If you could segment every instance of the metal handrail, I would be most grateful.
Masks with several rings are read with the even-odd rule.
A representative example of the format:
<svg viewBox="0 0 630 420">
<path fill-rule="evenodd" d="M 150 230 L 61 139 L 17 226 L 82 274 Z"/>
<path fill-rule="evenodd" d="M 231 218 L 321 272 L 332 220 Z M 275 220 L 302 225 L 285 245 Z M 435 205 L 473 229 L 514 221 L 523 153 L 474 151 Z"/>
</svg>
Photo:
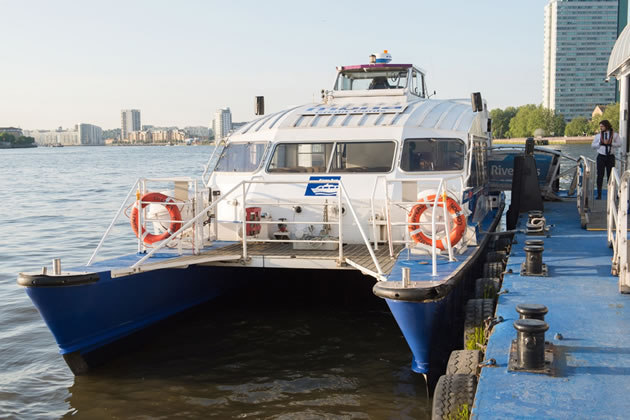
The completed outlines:
<svg viewBox="0 0 630 420">
<path fill-rule="evenodd" d="M 194 217 L 183 225 L 176 233 L 160 243 L 131 267 L 136 270 L 149 258 L 179 236 L 196 222 L 237 190 L 242 189 L 241 196 L 243 199 L 241 219 L 242 229 L 243 259 L 247 261 L 247 245 L 246 224 L 253 222 L 246 220 L 245 213 L 245 209 L 247 205 L 247 187 L 253 184 L 295 184 L 295 181 L 264 181 L 252 180 L 250 181 L 241 181 L 225 194 L 205 208 Z M 311 183 L 331 183 L 339 185 L 339 207 L 341 212 L 342 198 L 342 194 L 352 215 L 377 270 L 378 280 L 385 280 L 382 269 L 366 235 L 362 227 L 350 198 L 341 180 L 328 180 L 311 180 L 300 182 L 298 184 Z M 340 254 L 340 262 L 344 260 L 343 253 L 343 234 L 342 219 L 341 214 L 338 221 L 339 229 L 339 236 L 338 241 L 328 241 L 324 240 L 312 241 L 303 241 L 306 242 L 316 242 L 320 243 L 339 242 Z M 262 240 L 265 242 L 288 242 L 279 238 L 278 240 Z M 252 242 L 259 242 L 257 239 Z"/>
<path fill-rule="evenodd" d="M 137 187 L 140 182 L 140 178 L 135 181 L 135 182 L 121 205 L 119 209 L 113 218 L 110 224 L 106 230 L 99 243 L 89 259 L 86 266 L 90 266 L 97 254 L 100 250 L 105 240 L 113 228 L 118 219 L 123 212 L 126 204 L 129 199 L 132 195 L 137 189 Z"/>
<path fill-rule="evenodd" d="M 613 245 L 616 250 L 613 259 L 613 269 L 615 262 L 619 278 L 619 291 L 623 293 L 630 293 L 630 273 L 628 265 L 627 234 L 628 226 L 627 222 L 630 184 L 630 170 L 626 170 L 618 181 L 619 183 L 619 188 L 613 192 L 613 195 L 618 195 L 618 202 L 616 223 L 616 237 Z M 609 198 L 609 203 L 614 204 Z M 611 192 L 609 189 L 608 193 L 610 196 Z"/>
<path fill-rule="evenodd" d="M 394 241 L 392 237 L 391 227 L 393 226 L 390 215 L 389 207 L 392 203 L 389 199 L 389 192 L 387 186 L 396 182 L 412 181 L 421 182 L 437 182 L 438 184 L 433 204 L 431 226 L 431 237 L 436 239 L 436 225 L 444 225 L 445 229 L 447 246 L 449 257 L 449 261 L 455 261 L 454 255 L 449 233 L 450 233 L 448 212 L 445 204 L 443 205 L 444 217 L 444 222 L 440 223 L 436 222 L 437 209 L 439 206 L 440 197 L 444 194 L 448 195 L 448 181 L 459 180 L 462 191 L 465 185 L 463 175 L 455 175 L 448 177 L 422 177 L 410 179 L 404 179 L 386 180 L 386 203 L 388 231 L 388 239 L 390 246 L 390 254 Z M 431 248 L 432 268 L 432 276 L 437 276 L 437 250 L 436 243 L 433 239 Z M 413 225 L 408 222 L 404 225 Z M 415 202 L 409 202 L 409 204 L 415 204 Z"/>
<path fill-rule="evenodd" d="M 588 219 L 588 214 L 590 211 L 590 203 L 592 203 L 594 196 L 593 192 L 592 169 L 595 161 L 589 158 L 583 156 L 579 156 L 577 165 L 578 169 L 577 198 L 577 206 L 580 216 L 582 224 L 584 225 Z"/>
</svg>

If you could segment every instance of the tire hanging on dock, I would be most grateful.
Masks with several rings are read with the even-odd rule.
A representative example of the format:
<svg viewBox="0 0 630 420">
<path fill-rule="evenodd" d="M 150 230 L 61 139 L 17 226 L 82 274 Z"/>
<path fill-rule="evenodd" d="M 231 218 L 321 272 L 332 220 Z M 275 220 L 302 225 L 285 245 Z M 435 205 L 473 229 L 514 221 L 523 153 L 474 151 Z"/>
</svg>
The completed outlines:
<svg viewBox="0 0 630 420">
<path fill-rule="evenodd" d="M 167 196 L 161 193 L 153 192 L 148 192 L 139 199 L 142 203 L 141 208 L 145 208 L 148 204 L 153 203 L 164 204 L 169 214 L 170 220 L 170 224 L 167 230 L 161 234 L 157 234 L 147 233 L 144 223 L 141 228 L 141 238 L 145 244 L 152 244 L 166 239 L 179 230 L 182 224 L 181 221 L 182 219 L 180 211 L 173 198 Z M 130 217 L 131 226 L 136 236 L 139 237 L 138 221 L 139 213 L 137 203 L 133 207 Z"/>
<path fill-rule="evenodd" d="M 413 206 L 409 214 L 408 221 L 408 228 L 411 238 L 417 243 L 432 246 L 434 240 L 429 236 L 425 235 L 420 225 L 420 220 L 423 214 L 431 205 L 435 203 L 436 196 L 434 194 L 418 200 L 418 203 Z M 459 203 L 454 199 L 443 194 L 437 201 L 437 206 L 443 209 L 445 201 L 448 214 L 452 217 L 451 221 L 452 225 L 449 235 L 451 246 L 453 246 L 459 242 L 465 233 L 467 224 L 465 215 Z M 435 247 L 441 250 L 445 250 L 447 246 L 446 237 L 436 240 Z"/>
</svg>

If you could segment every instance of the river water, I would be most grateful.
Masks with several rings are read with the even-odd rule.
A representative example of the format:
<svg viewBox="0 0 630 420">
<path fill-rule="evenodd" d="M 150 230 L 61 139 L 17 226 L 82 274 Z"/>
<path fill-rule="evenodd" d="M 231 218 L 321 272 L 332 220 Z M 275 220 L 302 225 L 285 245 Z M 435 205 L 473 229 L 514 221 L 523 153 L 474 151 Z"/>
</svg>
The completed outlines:
<svg viewBox="0 0 630 420">
<path fill-rule="evenodd" d="M 375 305 L 354 307 L 343 303 L 292 305 L 276 303 L 243 306 L 236 302 L 225 302 L 220 309 L 200 310 L 173 325 L 166 325 L 143 346 L 110 362 L 87 377 L 74 377 L 57 351 L 56 342 L 21 287 L 16 285 L 17 272 L 40 270 L 54 258 L 61 258 L 62 266 L 84 265 L 137 177 L 180 176 L 199 177 L 212 147 L 193 147 L 76 147 L 0 150 L 0 186 L 5 202 L 0 225 L 0 350 L 0 418 L 138 418 L 271 418 L 275 419 L 334 418 L 345 419 L 428 418 L 430 414 L 423 377 L 410 372 L 411 357 L 404 340 L 386 306 L 374 296 Z M 103 256 L 132 252 L 136 241 L 125 219 Z"/>
<path fill-rule="evenodd" d="M 74 147 L 0 150 L 0 189 L 6 202 L 0 220 L 0 355 L 0 418 L 80 418 L 93 419 L 206 418 L 337 419 L 421 419 L 430 417 L 430 402 L 426 397 L 424 378 L 410 371 L 411 355 L 385 304 L 377 298 L 368 307 L 340 302 L 292 304 L 281 301 L 255 305 L 224 302 L 217 308 L 205 307 L 164 326 L 144 344 L 100 368 L 88 376 L 74 377 L 57 351 L 56 342 L 21 287 L 16 284 L 17 272 L 39 270 L 54 258 L 61 258 L 64 268 L 85 263 L 137 177 L 180 176 L 199 177 L 212 147 Z M 126 220 L 117 227 L 118 234 L 104 251 L 104 256 L 133 252 L 135 240 Z M 554 147 L 575 155 L 594 155 L 588 145 Z"/>
</svg>

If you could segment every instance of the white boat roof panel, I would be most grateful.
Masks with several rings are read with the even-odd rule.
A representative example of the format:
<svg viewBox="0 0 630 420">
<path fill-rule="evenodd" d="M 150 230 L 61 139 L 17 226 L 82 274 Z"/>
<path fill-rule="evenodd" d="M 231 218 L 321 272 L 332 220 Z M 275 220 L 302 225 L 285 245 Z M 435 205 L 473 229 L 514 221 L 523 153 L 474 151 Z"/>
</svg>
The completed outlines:
<svg viewBox="0 0 630 420">
<path fill-rule="evenodd" d="M 293 129 L 370 128 L 378 127 L 417 128 L 448 131 L 471 132 L 482 131 L 485 124 L 481 119 L 487 118 L 486 112 L 474 112 L 468 99 L 454 100 L 420 99 L 407 102 L 352 102 L 355 98 L 344 98 L 344 103 L 307 105 L 299 106 L 268 115 L 251 122 L 242 127 L 231 136 L 237 137 L 255 133 L 262 134 L 266 133 L 271 140 L 275 135 L 269 131 Z M 316 112 L 318 108 L 322 112 Z"/>
<path fill-rule="evenodd" d="M 607 71 L 607 77 L 617 76 L 619 74 L 623 67 L 627 66 L 630 61 L 630 26 L 626 26 L 619 36 L 614 46 L 610 56 Z"/>
</svg>

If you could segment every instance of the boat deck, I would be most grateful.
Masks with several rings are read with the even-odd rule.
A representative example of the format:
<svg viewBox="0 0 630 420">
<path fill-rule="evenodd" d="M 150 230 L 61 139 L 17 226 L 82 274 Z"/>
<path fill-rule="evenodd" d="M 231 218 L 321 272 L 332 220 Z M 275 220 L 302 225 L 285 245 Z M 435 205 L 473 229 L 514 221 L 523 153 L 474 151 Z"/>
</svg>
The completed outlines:
<svg viewBox="0 0 630 420">
<path fill-rule="evenodd" d="M 134 270 L 129 267 L 112 269 L 112 277 L 118 277 L 130 274 L 167 268 L 184 268 L 193 264 L 214 265 L 247 265 L 253 267 L 280 268 L 343 269 L 358 269 L 366 274 L 376 276 L 379 272 L 365 244 L 344 244 L 343 249 L 344 262 L 339 264 L 339 249 L 294 249 L 291 243 L 247 243 L 248 262 L 242 261 L 243 247 L 241 243 L 225 242 L 217 242 L 197 255 L 179 255 L 173 250 L 158 253 L 146 263 L 142 265 L 140 270 Z M 388 245 L 380 245 L 374 253 L 384 275 L 388 275 L 393 269 L 397 256 L 403 248 L 400 244 L 394 247 L 394 256 L 391 258 Z"/>
<path fill-rule="evenodd" d="M 525 260 L 524 245 L 525 239 L 541 239 L 518 232 L 508 263 L 496 314 L 505 320 L 495 326 L 488 343 L 485 359 L 496 359 L 496 366 L 482 368 L 471 418 L 620 418 L 630 411 L 630 400 L 626 391 L 630 388 L 630 297 L 618 292 L 618 278 L 611 275 L 611 263 L 612 251 L 607 245 L 606 231 L 582 230 L 574 202 L 545 202 L 545 214 L 550 229 L 550 237 L 544 237 L 543 263 L 547 265 L 549 277 L 520 276 L 520 267 Z M 554 346 L 551 375 L 508 371 L 510 344 L 517 335 L 512 323 L 519 317 L 514 308 L 521 303 L 544 304 L 549 311 L 545 319 L 549 326 L 545 339 Z M 523 228 L 527 218 L 521 217 L 519 228 Z"/>
</svg>

